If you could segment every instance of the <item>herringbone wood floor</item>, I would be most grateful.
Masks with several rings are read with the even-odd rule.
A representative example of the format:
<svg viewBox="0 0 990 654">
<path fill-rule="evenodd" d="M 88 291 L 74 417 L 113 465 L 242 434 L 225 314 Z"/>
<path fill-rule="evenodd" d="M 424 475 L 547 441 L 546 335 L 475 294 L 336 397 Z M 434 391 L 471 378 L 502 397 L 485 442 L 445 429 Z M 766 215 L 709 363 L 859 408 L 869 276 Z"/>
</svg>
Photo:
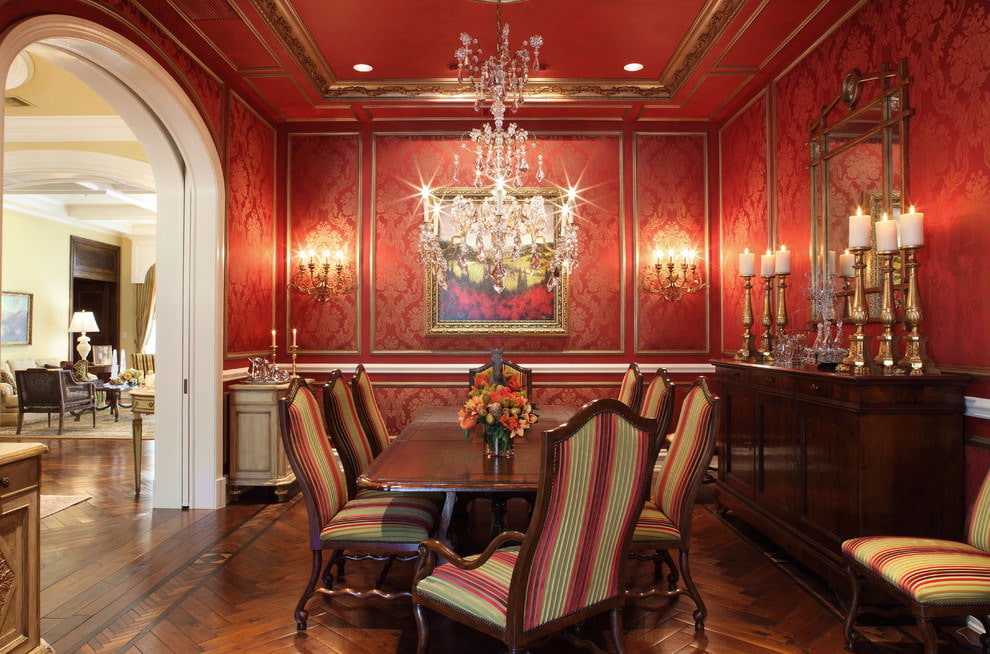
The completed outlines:
<svg viewBox="0 0 990 654">
<path fill-rule="evenodd" d="M 298 635 L 291 613 L 308 574 L 310 554 L 305 543 L 305 509 L 298 495 L 284 504 L 269 504 L 249 496 L 219 511 L 151 510 L 150 504 L 154 442 L 145 442 L 144 493 L 136 499 L 131 491 L 130 443 L 125 440 L 44 440 L 52 450 L 43 461 L 43 494 L 89 494 L 94 498 L 42 520 L 42 635 L 59 654 L 74 652 L 179 653 L 202 652 L 390 653 L 415 651 L 416 631 L 408 600 L 310 599 L 310 629 Z M 842 651 L 841 617 L 830 596 L 794 564 L 775 562 L 704 502 L 696 511 L 691 567 L 708 604 L 709 618 L 704 633 L 693 632 L 689 599 L 670 603 L 657 599 L 625 609 L 625 641 L 628 652 L 743 654 L 792 653 L 829 654 Z M 439 618 L 433 618 L 431 653 L 486 654 L 504 651 L 497 642 Z M 921 651 L 911 622 L 888 623 L 861 630 L 871 641 L 857 644 L 859 654 L 915 654 Z M 580 635 L 570 632 L 547 641 L 532 652 L 613 652 L 606 619 L 590 621 Z M 484 502 L 476 502 L 471 517 L 459 526 L 461 542 L 481 544 L 490 526 Z M 374 570 L 367 563 L 350 563 L 347 580 L 353 584 L 369 581 Z M 389 583 L 397 587 L 410 583 L 413 564 L 396 564 Z M 953 642 L 958 626 L 944 631 L 943 653 L 979 651 Z M 520 528 L 523 511 L 510 503 L 510 527 Z M 636 578 L 648 579 L 649 568 L 644 564 L 634 570 Z"/>
</svg>

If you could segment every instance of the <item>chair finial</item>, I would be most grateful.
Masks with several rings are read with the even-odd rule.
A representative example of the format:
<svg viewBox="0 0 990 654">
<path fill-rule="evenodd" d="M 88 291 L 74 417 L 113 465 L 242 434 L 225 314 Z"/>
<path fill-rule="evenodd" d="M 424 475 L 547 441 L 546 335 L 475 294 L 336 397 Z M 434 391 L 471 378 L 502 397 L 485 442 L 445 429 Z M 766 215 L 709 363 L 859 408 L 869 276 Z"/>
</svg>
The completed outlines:
<svg viewBox="0 0 990 654">
<path fill-rule="evenodd" d="M 503 354 L 504 348 L 490 348 L 492 367 L 492 383 L 497 385 L 500 384 L 505 384 L 505 381 L 503 373 Z"/>
</svg>

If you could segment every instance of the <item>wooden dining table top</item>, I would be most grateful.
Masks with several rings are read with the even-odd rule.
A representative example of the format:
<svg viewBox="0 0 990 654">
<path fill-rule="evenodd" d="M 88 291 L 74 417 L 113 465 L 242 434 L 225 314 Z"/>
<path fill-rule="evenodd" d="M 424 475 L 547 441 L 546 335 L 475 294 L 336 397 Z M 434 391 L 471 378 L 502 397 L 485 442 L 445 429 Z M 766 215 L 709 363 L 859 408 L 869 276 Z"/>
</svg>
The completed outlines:
<svg viewBox="0 0 990 654">
<path fill-rule="evenodd" d="M 550 405 L 538 407 L 539 421 L 529 429 L 525 435 L 514 439 L 514 457 L 485 457 L 481 428 L 477 426 L 467 438 L 457 423 L 457 412 L 460 406 L 434 406 L 425 408 L 371 464 L 358 479 L 358 486 L 379 490 L 400 491 L 496 492 L 511 490 L 536 491 L 539 479 L 542 433 L 563 423 L 576 411 L 570 407 Z"/>
</svg>

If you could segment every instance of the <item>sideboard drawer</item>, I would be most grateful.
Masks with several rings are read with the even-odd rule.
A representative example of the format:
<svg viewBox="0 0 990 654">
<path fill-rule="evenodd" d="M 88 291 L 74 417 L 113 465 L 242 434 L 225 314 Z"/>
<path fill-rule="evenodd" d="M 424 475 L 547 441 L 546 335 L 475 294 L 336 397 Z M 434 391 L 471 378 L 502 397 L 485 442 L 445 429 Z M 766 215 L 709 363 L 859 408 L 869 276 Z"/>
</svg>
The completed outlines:
<svg viewBox="0 0 990 654">
<path fill-rule="evenodd" d="M 32 458 L 9 463 L 0 467 L 0 497 L 12 494 L 37 485 L 38 481 L 37 459 Z"/>
</svg>

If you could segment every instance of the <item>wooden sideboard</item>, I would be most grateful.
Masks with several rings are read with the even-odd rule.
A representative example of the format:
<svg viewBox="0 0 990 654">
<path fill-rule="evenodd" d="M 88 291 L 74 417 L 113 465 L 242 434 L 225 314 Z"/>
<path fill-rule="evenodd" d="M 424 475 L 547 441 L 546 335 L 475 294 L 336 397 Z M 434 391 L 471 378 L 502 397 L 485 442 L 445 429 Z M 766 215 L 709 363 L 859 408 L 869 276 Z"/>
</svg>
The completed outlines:
<svg viewBox="0 0 990 654">
<path fill-rule="evenodd" d="M 952 375 L 912 377 L 896 376 L 855 377 L 812 370 L 797 370 L 728 361 L 714 361 L 716 382 L 722 399 L 716 487 L 718 507 L 733 511 L 828 581 L 837 590 L 845 591 L 847 583 L 839 547 L 844 539 L 866 535 L 908 535 L 963 539 L 964 499 L 963 421 L 965 377 Z"/>
<path fill-rule="evenodd" d="M 48 451 L 47 447 L 39 443 L 0 443 L 0 650 L 8 654 L 34 654 L 51 651 L 41 638 L 40 627 L 40 539 L 39 488 L 41 455 Z"/>
<path fill-rule="evenodd" d="M 278 398 L 288 389 L 289 384 L 244 384 L 233 384 L 229 387 L 230 449 L 228 480 L 228 492 L 232 501 L 236 501 L 244 487 L 270 486 L 274 489 L 277 501 L 285 501 L 295 477 L 288 464 L 281 439 L 278 411 Z"/>
</svg>

